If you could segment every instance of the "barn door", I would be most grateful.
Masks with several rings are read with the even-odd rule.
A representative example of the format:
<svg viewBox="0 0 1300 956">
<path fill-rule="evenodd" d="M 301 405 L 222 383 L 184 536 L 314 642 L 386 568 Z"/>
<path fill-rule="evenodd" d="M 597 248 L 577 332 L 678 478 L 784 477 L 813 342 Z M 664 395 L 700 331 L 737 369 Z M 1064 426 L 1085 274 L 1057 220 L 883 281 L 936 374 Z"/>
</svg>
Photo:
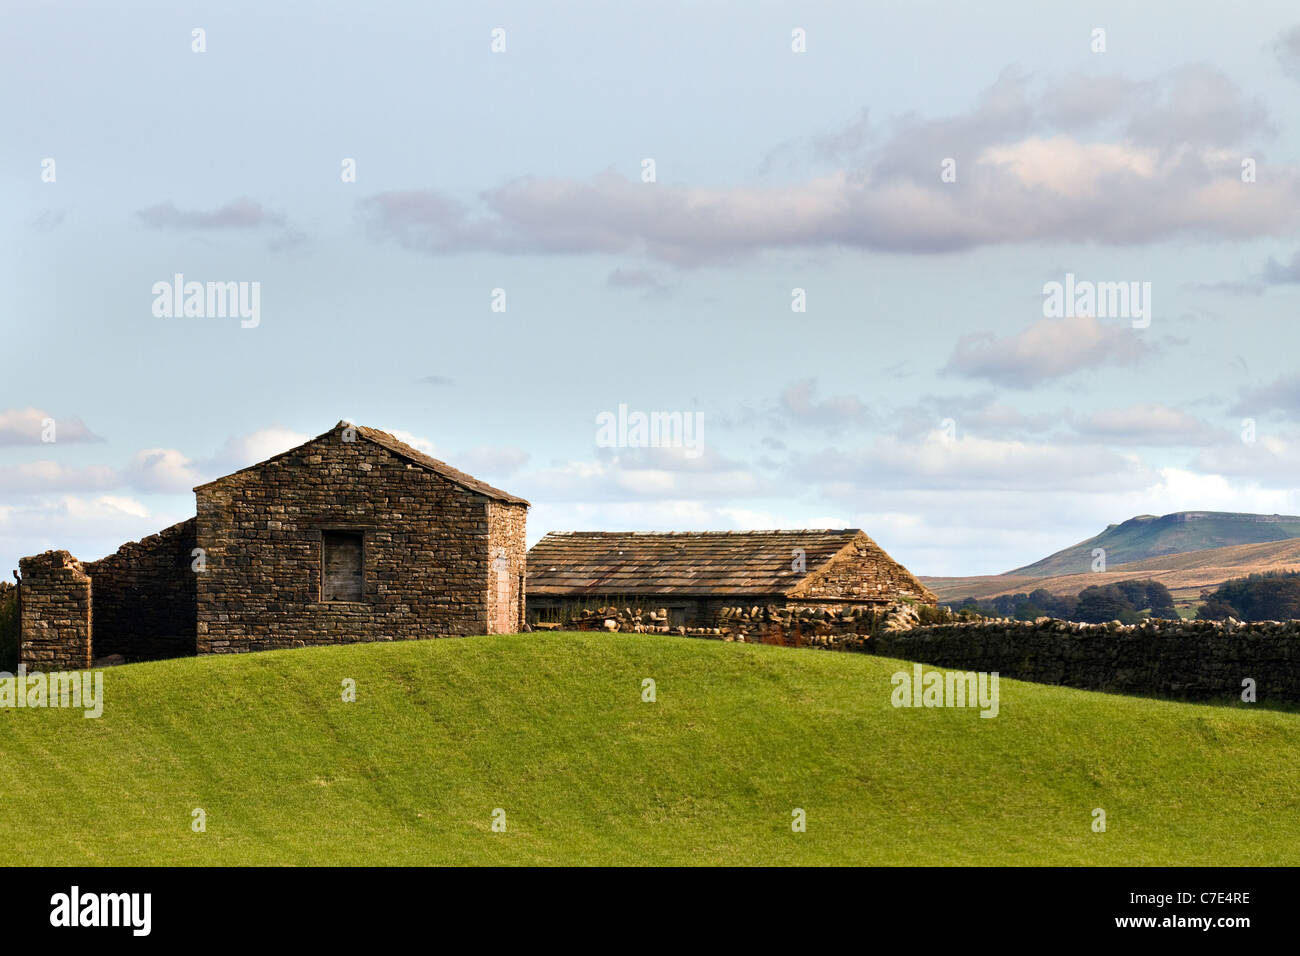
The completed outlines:
<svg viewBox="0 0 1300 956">
<path fill-rule="evenodd" d="M 363 537 L 360 533 L 325 531 L 322 535 L 322 576 L 321 597 L 323 601 L 359 602 L 363 600 Z"/>
</svg>

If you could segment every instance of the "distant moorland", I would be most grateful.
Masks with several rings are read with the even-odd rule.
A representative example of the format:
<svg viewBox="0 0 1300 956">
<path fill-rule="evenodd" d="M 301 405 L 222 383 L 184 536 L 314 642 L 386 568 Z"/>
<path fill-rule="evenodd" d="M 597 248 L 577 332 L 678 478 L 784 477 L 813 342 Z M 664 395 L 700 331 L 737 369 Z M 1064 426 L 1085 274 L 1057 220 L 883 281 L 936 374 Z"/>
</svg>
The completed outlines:
<svg viewBox="0 0 1300 956">
<path fill-rule="evenodd" d="M 1074 595 L 1088 587 L 1138 578 L 1155 580 L 1167 587 L 1180 608 L 1198 604 L 1202 590 L 1213 590 L 1229 580 L 1255 574 L 1300 569 L 1300 517 L 1207 512 L 1181 512 L 1160 517 L 1140 516 L 1110 527 L 1098 535 L 1005 574 L 959 577 L 921 577 L 943 602 L 959 603 L 967 597 L 986 598 L 1043 588 L 1054 595 Z M 1105 571 L 1093 571 L 1093 550 L 1105 550 Z"/>
</svg>

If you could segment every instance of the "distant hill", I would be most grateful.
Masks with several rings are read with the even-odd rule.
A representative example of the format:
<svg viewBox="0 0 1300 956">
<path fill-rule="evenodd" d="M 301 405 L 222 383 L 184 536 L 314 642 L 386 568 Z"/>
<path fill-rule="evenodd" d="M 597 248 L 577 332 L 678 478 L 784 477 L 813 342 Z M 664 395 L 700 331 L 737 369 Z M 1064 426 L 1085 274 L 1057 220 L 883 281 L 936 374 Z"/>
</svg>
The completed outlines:
<svg viewBox="0 0 1300 956">
<path fill-rule="evenodd" d="M 1153 579 L 1165 585 L 1179 602 L 1195 602 L 1202 590 L 1212 590 L 1228 580 L 1263 572 L 1300 570 L 1300 537 L 1285 540 L 1207 549 L 1118 564 L 1108 562 L 1107 572 L 1083 572 L 1044 577 L 1011 574 L 962 577 L 920 578 L 944 602 L 958 603 L 968 597 L 980 599 L 1043 588 L 1054 594 L 1074 594 L 1091 585 L 1103 585 L 1134 578 Z"/>
<path fill-rule="evenodd" d="M 1101 533 L 1032 564 L 1007 572 L 1007 576 L 1046 577 L 1091 572 L 1094 548 L 1104 548 L 1108 567 L 1172 555 L 1235 546 L 1300 538 L 1300 516 L 1192 511 L 1161 516 L 1143 515 L 1109 526 Z"/>
</svg>

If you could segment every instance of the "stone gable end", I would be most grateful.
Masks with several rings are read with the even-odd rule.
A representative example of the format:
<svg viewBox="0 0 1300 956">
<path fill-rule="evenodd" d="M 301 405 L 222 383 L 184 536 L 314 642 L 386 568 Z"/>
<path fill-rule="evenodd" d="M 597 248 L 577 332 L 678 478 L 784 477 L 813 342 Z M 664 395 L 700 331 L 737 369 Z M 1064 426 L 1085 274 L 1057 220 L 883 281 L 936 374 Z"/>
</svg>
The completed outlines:
<svg viewBox="0 0 1300 956">
<path fill-rule="evenodd" d="M 206 571 L 197 575 L 197 644 L 199 654 L 518 630 L 526 505 L 495 501 L 359 436 L 348 442 L 338 429 L 290 452 L 197 489 L 197 545 L 205 551 Z M 322 594 L 322 559 L 326 532 L 360 536 L 362 573 L 361 600 L 330 601 Z"/>
<path fill-rule="evenodd" d="M 422 453 L 386 433 L 343 423 L 301 446 L 196 488 L 196 516 L 84 566 L 64 550 L 21 559 L 19 660 L 33 669 L 84 669 L 100 659 L 108 663 L 305 646 L 520 631 L 525 624 L 525 531 L 528 503 Z"/>
<path fill-rule="evenodd" d="M 829 599 L 868 602 L 884 602 L 908 597 L 922 603 L 933 604 L 937 602 L 935 595 L 908 570 L 892 558 L 864 532 L 859 532 L 851 543 L 843 548 L 824 565 L 813 572 L 788 593 L 790 597 L 808 600 Z"/>
</svg>

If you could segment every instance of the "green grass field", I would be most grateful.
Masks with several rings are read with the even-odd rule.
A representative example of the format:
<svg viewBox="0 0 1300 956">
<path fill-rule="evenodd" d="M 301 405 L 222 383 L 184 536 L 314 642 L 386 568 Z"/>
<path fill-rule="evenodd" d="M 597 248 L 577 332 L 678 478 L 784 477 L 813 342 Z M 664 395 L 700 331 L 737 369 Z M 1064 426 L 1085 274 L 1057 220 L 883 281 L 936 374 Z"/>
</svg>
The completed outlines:
<svg viewBox="0 0 1300 956">
<path fill-rule="evenodd" d="M 0 710 L 0 864 L 1079 864 L 1300 864 L 1300 713 L 1184 704 L 1001 681 L 1000 716 L 984 720 L 977 710 L 892 708 L 890 675 L 911 665 L 867 656 L 642 635 L 534 634 L 300 650 L 131 665 L 104 671 L 104 713 L 98 721 L 66 710 Z M 806 810 L 807 832 L 791 832 L 792 809 Z M 657 702 L 642 702 L 642 679 L 656 681 Z M 343 679 L 357 681 L 356 703 L 341 700 Z M 1092 810 L 1106 811 L 1107 832 L 1092 832 Z M 195 807 L 206 812 L 206 833 L 190 828 Z M 491 829 L 494 808 L 505 810 L 506 832 Z"/>
</svg>

